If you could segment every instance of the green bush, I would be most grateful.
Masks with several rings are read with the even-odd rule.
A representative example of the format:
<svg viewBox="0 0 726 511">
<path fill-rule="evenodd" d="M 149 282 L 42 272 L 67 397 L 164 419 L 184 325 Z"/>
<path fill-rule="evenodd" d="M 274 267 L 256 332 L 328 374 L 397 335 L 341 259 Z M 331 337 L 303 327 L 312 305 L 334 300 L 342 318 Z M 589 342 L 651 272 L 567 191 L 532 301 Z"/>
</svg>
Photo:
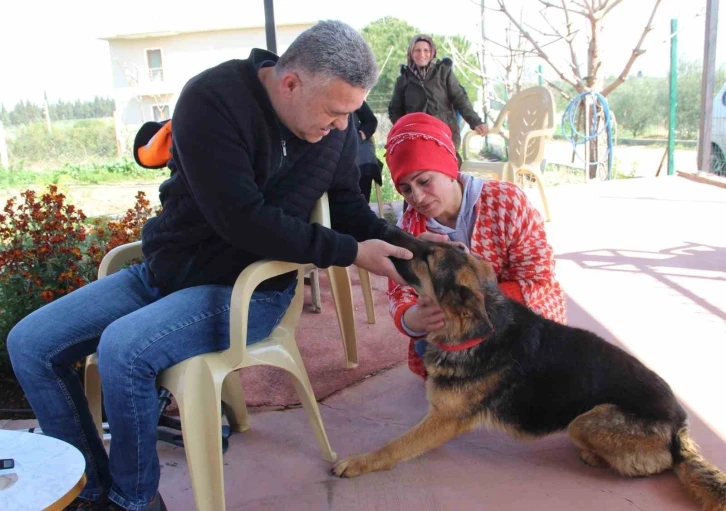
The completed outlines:
<svg viewBox="0 0 726 511">
<path fill-rule="evenodd" d="M 15 130 L 14 135 L 8 142 L 8 150 L 12 161 L 16 162 L 20 160 L 26 164 L 35 164 L 49 162 L 58 162 L 65 163 L 113 158 L 117 157 L 117 146 L 113 125 L 99 119 L 86 119 L 70 124 L 55 125 L 49 133 L 45 123 L 33 123 Z"/>
<path fill-rule="evenodd" d="M 25 316 L 44 305 L 96 279 L 97 268 L 104 254 L 115 247 L 139 239 L 142 226 L 154 212 L 142 191 L 137 194 L 135 206 L 116 222 L 97 219 L 89 224 L 83 212 L 65 203 L 65 198 L 55 186 L 49 186 L 48 191 L 39 197 L 31 190 L 23 192 L 21 201 L 9 200 L 0 216 L 0 379 L 13 377 L 6 346 L 7 336 L 13 326 Z"/>
<path fill-rule="evenodd" d="M 58 167 L 43 168 L 31 170 L 20 164 L 5 168 L 0 167 L 0 188 L 16 188 L 21 186 L 34 185 L 63 184 L 95 184 L 133 179 L 154 180 L 167 175 L 169 169 L 145 169 L 137 165 L 133 160 L 124 158 L 107 162 L 67 163 Z"/>
</svg>

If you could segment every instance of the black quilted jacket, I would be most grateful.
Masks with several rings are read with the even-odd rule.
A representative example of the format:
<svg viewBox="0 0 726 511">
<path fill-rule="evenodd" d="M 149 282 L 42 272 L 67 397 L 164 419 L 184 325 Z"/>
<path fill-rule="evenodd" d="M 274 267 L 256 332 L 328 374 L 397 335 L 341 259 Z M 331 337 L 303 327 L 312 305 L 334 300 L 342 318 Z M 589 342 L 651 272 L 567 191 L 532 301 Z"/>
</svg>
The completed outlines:
<svg viewBox="0 0 726 511">
<path fill-rule="evenodd" d="M 313 264 L 319 267 L 351 265 L 357 254 L 357 241 L 381 237 L 386 224 L 372 212 L 358 187 L 359 173 L 356 165 L 357 135 L 350 122 L 347 131 L 333 130 L 318 143 L 311 144 L 293 136 L 285 139 L 266 92 L 257 76 L 257 65 L 264 61 L 278 59 L 272 53 L 255 49 L 247 60 L 232 60 L 205 71 L 191 79 L 182 90 L 172 118 L 173 143 L 170 178 L 159 187 L 163 213 L 147 222 L 142 233 L 143 253 L 155 283 L 165 294 L 187 287 L 205 284 L 233 284 L 239 273 L 248 265 L 263 258 Z M 307 223 L 313 206 L 326 190 L 329 194 L 333 230 Z M 268 281 L 267 288 L 278 288 L 289 283 L 293 275 Z"/>
</svg>

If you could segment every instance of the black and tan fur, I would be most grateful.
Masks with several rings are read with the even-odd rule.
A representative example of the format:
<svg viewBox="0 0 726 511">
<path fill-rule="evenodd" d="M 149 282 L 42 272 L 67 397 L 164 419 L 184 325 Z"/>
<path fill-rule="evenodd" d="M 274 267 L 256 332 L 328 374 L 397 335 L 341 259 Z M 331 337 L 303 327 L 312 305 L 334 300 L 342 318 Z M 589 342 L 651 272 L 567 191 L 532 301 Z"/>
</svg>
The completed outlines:
<svg viewBox="0 0 726 511">
<path fill-rule="evenodd" d="M 421 293 L 436 298 L 446 317 L 444 329 L 431 333 L 424 363 L 428 372 L 427 395 L 430 405 L 427 415 L 413 429 L 374 452 L 339 460 L 332 469 L 340 477 L 352 477 L 373 471 L 390 469 L 398 462 L 416 457 L 460 434 L 482 426 L 502 430 L 518 438 L 533 438 L 566 430 L 580 451 L 582 460 L 589 465 L 611 468 L 624 476 L 645 476 L 672 469 L 706 511 L 726 511 L 726 475 L 705 460 L 688 434 L 686 413 L 676 400 L 668 384 L 628 353 L 586 330 L 565 326 L 543 318 L 500 292 L 491 266 L 451 245 L 425 242 L 390 228 L 387 241 L 410 249 L 414 255 L 411 261 L 393 260 L 401 276 Z M 456 345 L 468 339 L 484 337 L 484 342 L 463 351 L 443 351 L 437 345 Z"/>
</svg>

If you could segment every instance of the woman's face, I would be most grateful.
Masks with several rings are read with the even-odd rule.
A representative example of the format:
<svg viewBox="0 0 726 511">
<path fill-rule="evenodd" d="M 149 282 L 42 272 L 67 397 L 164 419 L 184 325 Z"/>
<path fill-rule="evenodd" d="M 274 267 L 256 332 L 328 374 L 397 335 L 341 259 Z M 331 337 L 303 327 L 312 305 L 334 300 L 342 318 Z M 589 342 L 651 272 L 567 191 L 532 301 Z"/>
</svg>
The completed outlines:
<svg viewBox="0 0 726 511">
<path fill-rule="evenodd" d="M 415 43 L 412 53 L 413 55 L 413 60 L 418 67 L 426 67 L 432 59 L 431 47 L 428 42 L 424 41 L 419 41 Z"/>
<path fill-rule="evenodd" d="M 454 207 L 457 197 L 458 182 L 450 177 L 440 172 L 432 170 L 423 170 L 403 175 L 398 184 L 398 189 L 409 204 L 419 213 L 428 218 L 437 218 L 445 212 L 450 212 Z"/>
</svg>

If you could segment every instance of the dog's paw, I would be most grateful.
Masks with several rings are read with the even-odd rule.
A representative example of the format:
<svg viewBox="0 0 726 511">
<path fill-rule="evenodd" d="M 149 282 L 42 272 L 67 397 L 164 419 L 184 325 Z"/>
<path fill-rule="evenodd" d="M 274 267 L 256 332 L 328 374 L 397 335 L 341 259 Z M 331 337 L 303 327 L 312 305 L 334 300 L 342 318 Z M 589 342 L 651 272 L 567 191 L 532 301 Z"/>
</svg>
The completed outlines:
<svg viewBox="0 0 726 511">
<path fill-rule="evenodd" d="M 340 477 L 349 478 L 355 477 L 375 470 L 370 455 L 360 455 L 345 458 L 336 462 L 331 470 L 332 474 Z"/>
<path fill-rule="evenodd" d="M 590 451 L 583 450 L 580 454 L 581 461 L 585 464 L 592 467 L 601 468 L 609 468 L 609 464 L 602 458 L 598 455 Z"/>
</svg>

